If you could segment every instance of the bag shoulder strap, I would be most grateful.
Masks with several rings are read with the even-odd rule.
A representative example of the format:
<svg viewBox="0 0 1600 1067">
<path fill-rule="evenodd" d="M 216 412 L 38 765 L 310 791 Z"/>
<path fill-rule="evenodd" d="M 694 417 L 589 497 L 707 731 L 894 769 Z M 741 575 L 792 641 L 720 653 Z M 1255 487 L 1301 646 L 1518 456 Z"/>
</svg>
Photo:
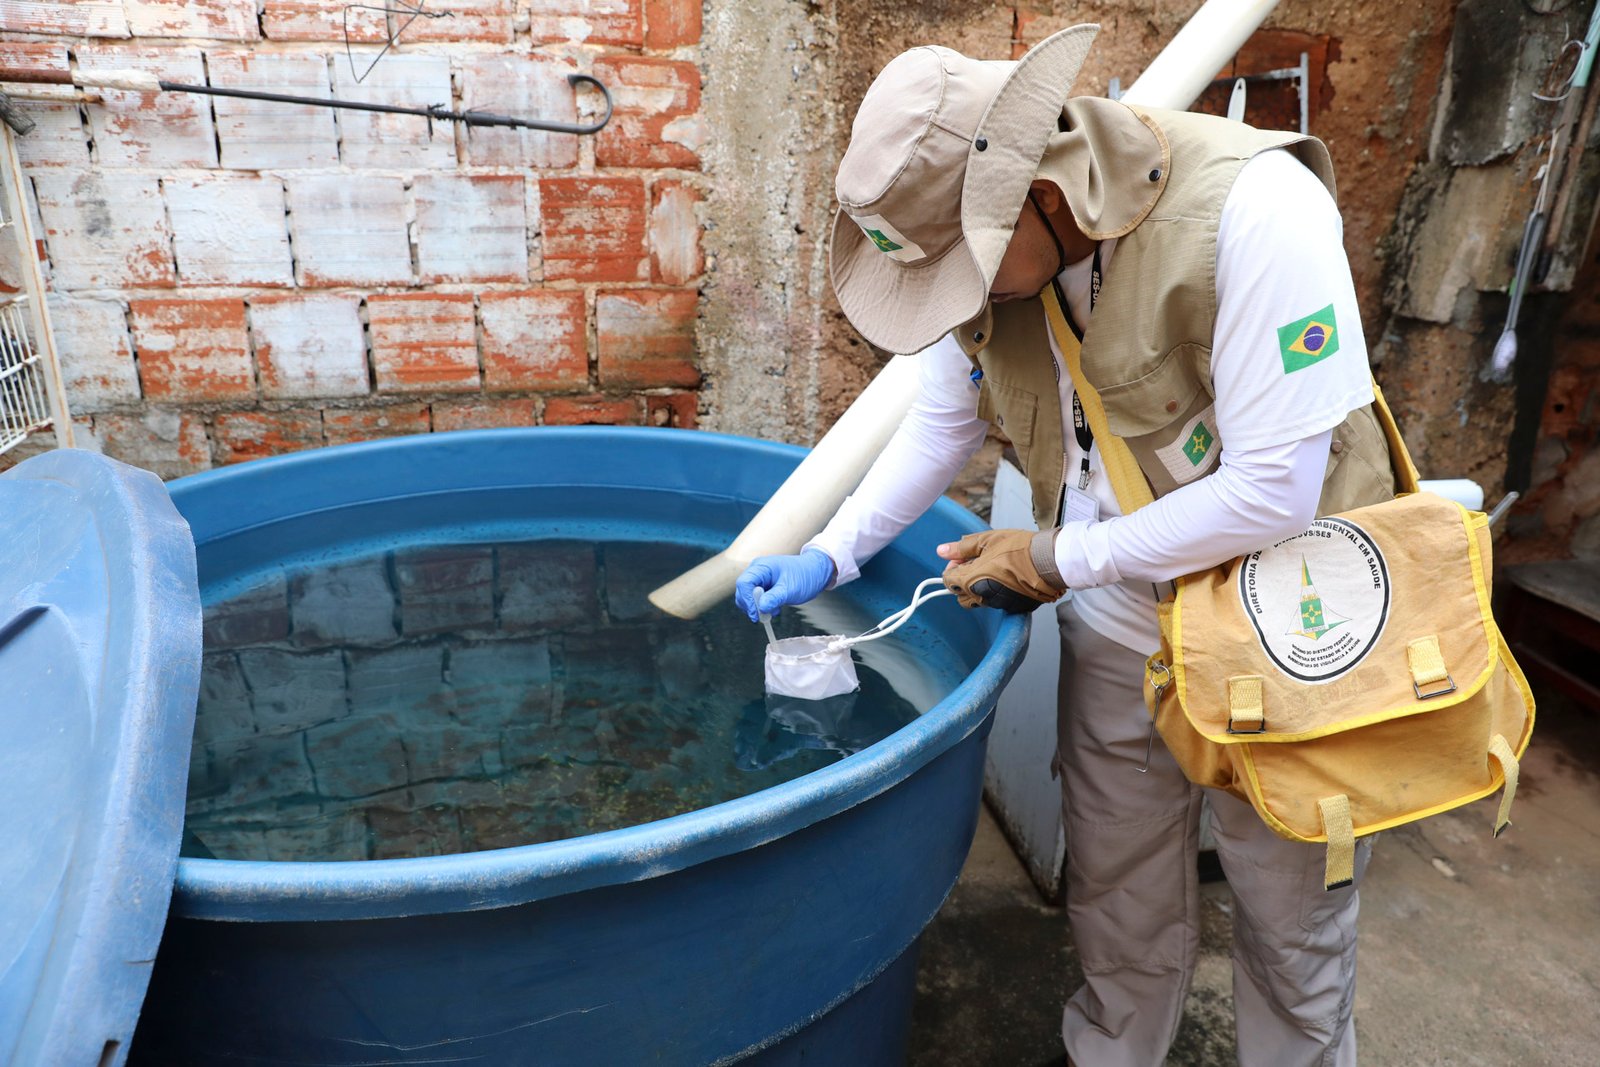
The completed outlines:
<svg viewBox="0 0 1600 1067">
<path fill-rule="evenodd" d="M 1148 484 L 1126 444 L 1109 430 L 1103 405 L 1097 391 L 1081 372 L 1081 343 L 1069 327 L 1053 285 L 1045 288 L 1041 296 L 1052 332 L 1065 360 L 1096 442 L 1100 444 L 1101 457 L 1124 515 L 1154 500 Z M 1395 419 L 1377 382 L 1373 379 L 1374 409 L 1388 444 L 1397 484 L 1402 493 L 1419 492 L 1419 473 L 1410 456 Z"/>
<path fill-rule="evenodd" d="M 1418 492 L 1420 475 L 1411 458 L 1393 415 L 1375 378 L 1372 383 L 1375 398 L 1374 408 L 1389 447 L 1392 465 L 1400 491 L 1406 493 Z"/>
<path fill-rule="evenodd" d="M 1101 398 L 1081 371 L 1081 343 L 1068 325 L 1054 285 L 1048 285 L 1041 294 L 1050 327 L 1065 360 L 1095 442 L 1099 445 L 1102 462 L 1110 479 L 1121 510 L 1126 515 L 1153 501 L 1153 494 L 1136 460 L 1123 440 L 1110 432 Z"/>
</svg>

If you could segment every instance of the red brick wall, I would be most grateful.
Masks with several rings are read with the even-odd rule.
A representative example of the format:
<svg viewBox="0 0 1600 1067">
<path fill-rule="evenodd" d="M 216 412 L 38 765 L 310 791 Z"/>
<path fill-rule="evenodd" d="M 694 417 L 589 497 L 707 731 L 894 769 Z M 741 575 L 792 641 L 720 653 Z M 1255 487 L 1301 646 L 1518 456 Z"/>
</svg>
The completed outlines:
<svg viewBox="0 0 1600 1067">
<path fill-rule="evenodd" d="M 359 84 L 345 55 L 345 0 L 67 0 L 0 5 L 0 67 L 149 70 L 169 80 L 410 105 L 438 104 L 573 121 L 593 115 L 595 93 L 572 90 L 565 75 L 590 72 L 613 89 L 616 117 L 597 138 L 450 125 L 416 118 L 169 93 L 101 92 L 98 104 L 22 104 L 39 125 L 18 143 L 37 211 L 69 404 L 89 439 L 110 454 L 170 476 L 281 452 L 397 434 L 531 424 L 610 423 L 695 426 L 700 378 L 694 332 L 704 261 L 701 251 L 700 0 L 461 0 L 431 5 L 451 17 L 417 20 Z M 349 11 L 359 74 L 388 31 L 380 12 Z"/>
</svg>

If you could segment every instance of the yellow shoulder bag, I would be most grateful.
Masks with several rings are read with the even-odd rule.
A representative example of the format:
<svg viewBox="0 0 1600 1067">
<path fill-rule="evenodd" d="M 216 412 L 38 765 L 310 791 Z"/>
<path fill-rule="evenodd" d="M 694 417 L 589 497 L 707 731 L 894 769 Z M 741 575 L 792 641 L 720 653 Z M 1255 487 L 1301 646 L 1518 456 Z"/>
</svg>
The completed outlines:
<svg viewBox="0 0 1600 1067">
<path fill-rule="evenodd" d="M 1327 843 L 1326 887 L 1332 889 L 1351 882 L 1356 838 L 1451 809 L 1504 789 L 1493 832 L 1508 826 L 1520 758 L 1535 720 L 1532 694 L 1490 614 L 1491 543 L 1486 516 L 1418 488 L 1417 474 L 1377 385 L 1376 406 L 1402 493 L 1394 500 L 1316 519 L 1308 530 L 1272 546 L 1176 581 L 1175 598 L 1160 605 L 1162 649 L 1147 660 L 1144 691 L 1157 728 L 1189 780 L 1247 799 L 1275 833 L 1292 840 Z M 1073 351 L 1064 353 L 1124 513 L 1152 500 L 1149 488 L 1125 444 L 1109 434 L 1100 400 L 1084 380 Z M 1053 327 L 1060 310 L 1046 299 Z"/>
</svg>

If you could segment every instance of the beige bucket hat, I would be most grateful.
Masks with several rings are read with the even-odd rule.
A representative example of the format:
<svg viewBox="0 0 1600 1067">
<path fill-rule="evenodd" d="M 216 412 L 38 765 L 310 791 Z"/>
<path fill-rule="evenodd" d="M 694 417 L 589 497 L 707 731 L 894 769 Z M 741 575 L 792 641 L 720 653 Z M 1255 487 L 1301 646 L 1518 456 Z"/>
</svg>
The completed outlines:
<svg viewBox="0 0 1600 1067">
<path fill-rule="evenodd" d="M 915 48 L 893 59 L 872 83 L 855 118 L 850 141 L 835 182 L 839 204 L 831 239 L 831 273 L 838 300 L 853 325 L 873 344 L 899 354 L 919 351 L 986 310 L 990 288 L 1033 180 L 1040 173 L 1059 184 L 1080 227 L 1095 240 L 1123 235 L 1145 218 L 1165 184 L 1168 156 L 1163 138 L 1125 106 L 1102 100 L 1092 101 L 1120 113 L 1110 133 L 1073 128 L 1063 110 L 1099 26 L 1086 24 L 1058 31 L 1016 61 L 979 61 L 938 45 Z"/>
</svg>

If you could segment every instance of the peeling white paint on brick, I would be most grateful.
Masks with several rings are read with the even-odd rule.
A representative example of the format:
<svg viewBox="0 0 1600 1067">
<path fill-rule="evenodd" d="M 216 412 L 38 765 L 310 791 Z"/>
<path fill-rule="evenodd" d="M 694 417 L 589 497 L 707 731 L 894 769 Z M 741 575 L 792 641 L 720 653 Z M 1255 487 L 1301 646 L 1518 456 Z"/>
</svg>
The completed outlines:
<svg viewBox="0 0 1600 1067">
<path fill-rule="evenodd" d="M 99 450 L 123 461 L 152 471 L 164 479 L 178 477 L 211 467 L 211 458 L 204 425 L 197 415 L 169 409 L 147 409 L 133 414 L 106 413 L 95 415 L 93 422 L 93 437 Z"/>
<path fill-rule="evenodd" d="M 673 119 L 664 126 L 661 139 L 669 143 L 677 144 L 698 155 L 710 134 L 703 116 L 698 113 Z"/>
<path fill-rule="evenodd" d="M 205 97 L 179 92 L 133 92 L 106 89 L 97 91 L 103 103 L 86 105 L 94 140 L 97 163 L 109 167 L 216 167 L 217 158 L 210 106 Z M 205 76 L 199 49 L 173 47 L 85 46 L 74 49 L 79 68 L 86 71 L 136 70 L 155 74 L 162 79 L 185 84 L 205 84 Z"/>
<path fill-rule="evenodd" d="M 127 328 L 125 307 L 118 301 L 81 299 L 54 293 L 47 300 L 70 409 L 74 411 L 93 411 L 107 406 L 139 401 L 140 394 L 131 341 Z"/>
<path fill-rule="evenodd" d="M 85 168 L 89 163 L 89 137 L 83 126 L 79 105 L 29 101 L 24 105 L 27 116 L 35 121 L 36 126 L 28 135 L 15 138 L 19 159 L 25 168 L 41 166 L 61 166 Z"/>
<path fill-rule="evenodd" d="M 337 133 L 333 110 L 311 106 L 217 97 L 213 103 L 223 166 L 246 169 L 299 168 L 330 165 L 338 163 Z M 330 95 L 327 59 L 318 55 L 235 52 L 215 52 L 208 54 L 208 69 L 212 85 L 327 99 Z"/>
<path fill-rule="evenodd" d="M 141 384 L 145 399 L 193 402 L 252 397 L 256 390 L 255 374 L 249 351 L 244 301 L 227 298 L 180 298 L 130 299 L 129 316 L 138 353 Z"/>
<path fill-rule="evenodd" d="M 453 125 L 421 117 L 342 110 L 337 115 L 343 163 L 358 167 L 402 167 L 410 169 L 452 167 L 456 161 Z M 349 61 L 344 54 L 335 54 L 332 64 L 335 95 L 352 101 L 426 107 L 436 104 L 451 105 L 452 97 L 449 60 L 442 56 L 389 54 L 358 84 L 352 74 Z M 371 60 L 370 50 L 355 54 L 356 70 L 361 72 Z"/>
<path fill-rule="evenodd" d="M 406 226 L 407 202 L 400 178 L 364 175 L 332 174 L 289 177 L 287 185 L 297 282 L 302 286 L 403 284 L 412 281 L 411 251 Z"/>
<path fill-rule="evenodd" d="M 260 35 L 257 23 L 255 0 L 131 0 L 125 6 L 129 30 L 136 36 L 199 38 L 234 40 L 257 40 Z"/>
<path fill-rule="evenodd" d="M 683 285 L 700 272 L 702 268 L 699 252 L 700 228 L 695 209 L 696 198 L 688 188 L 676 183 L 659 189 L 649 217 L 648 240 L 659 280 L 671 285 Z"/>
<path fill-rule="evenodd" d="M 703 140 L 705 135 L 691 127 L 668 138 L 664 129 L 673 121 L 693 114 L 698 108 L 701 75 L 692 63 L 651 57 L 611 56 L 597 58 L 594 65 L 596 74 L 613 87 L 618 109 L 613 122 L 595 138 L 596 160 L 602 166 L 698 166 L 697 156 L 682 143 L 685 138 Z"/>
<path fill-rule="evenodd" d="M 51 261 L 53 287 L 67 290 L 104 287 L 167 286 L 174 282 L 170 253 L 170 233 L 157 179 L 151 175 L 112 171 L 83 173 L 41 171 L 34 176 L 45 237 Z"/>
<path fill-rule="evenodd" d="M 527 28 L 536 42 L 569 41 L 573 43 L 639 45 L 643 40 L 640 0 L 531 0 L 527 14 Z"/>
<path fill-rule="evenodd" d="M 239 175 L 219 175 L 190 179 L 167 179 L 163 182 L 173 233 L 179 278 L 184 285 L 292 285 L 294 280 L 286 225 L 284 196 L 279 179 Z"/>
<path fill-rule="evenodd" d="M 646 85 L 619 83 L 610 86 L 615 105 L 619 108 L 655 112 L 666 111 L 683 107 L 685 94 L 681 87 L 674 85 Z"/>
<path fill-rule="evenodd" d="M 525 281 L 528 271 L 524 182 L 519 176 L 471 176 L 454 174 L 418 175 L 413 185 L 416 207 L 416 232 L 419 269 L 423 282 L 482 281 Z"/>
<path fill-rule="evenodd" d="M 372 296 L 367 302 L 375 376 L 380 392 L 476 392 L 480 385 L 473 297 L 463 294 L 410 293 Z"/>
<path fill-rule="evenodd" d="M 249 301 L 249 316 L 259 370 L 262 396 L 269 398 L 335 397 L 365 396 L 370 390 L 358 295 L 320 293 L 255 299 Z"/>
<path fill-rule="evenodd" d="M 355 7 L 333 0 L 265 0 L 262 12 L 262 22 L 268 39 L 291 41 L 344 41 L 347 27 L 351 42 L 382 42 L 386 35 L 386 20 L 382 11 L 372 9 L 380 5 Z"/>
<path fill-rule="evenodd" d="M 576 122 L 576 103 L 573 89 L 566 80 L 568 74 L 577 72 L 576 66 L 568 61 L 540 55 L 493 56 L 475 55 L 463 67 L 463 107 L 522 117 L 533 117 L 564 122 Z M 468 127 L 466 133 L 466 158 L 472 165 L 566 168 L 578 162 L 578 137 L 571 135 L 501 128 Z"/>
<path fill-rule="evenodd" d="M 429 9 L 448 11 L 450 18 L 419 18 L 406 30 L 405 39 L 411 41 L 483 42 L 508 44 L 513 40 L 514 10 L 518 5 L 514 0 L 449 0 Z"/>
<path fill-rule="evenodd" d="M 544 32 L 567 39 L 575 43 L 584 43 L 595 31 L 595 27 L 590 21 L 578 16 L 562 16 L 554 19 L 543 20 L 546 28 Z"/>
<path fill-rule="evenodd" d="M 645 238 L 647 226 L 643 184 L 640 180 L 622 177 L 565 177 L 542 179 L 541 200 L 545 278 L 584 281 L 648 281 L 649 265 Z"/>
<path fill-rule="evenodd" d="M 115 0 L 8 0 L 0 5 L 0 30 L 74 36 L 114 37 L 121 38 L 130 36 L 122 1 Z"/>
<path fill-rule="evenodd" d="M 482 328 L 482 360 L 487 391 L 510 391 L 533 388 L 569 388 L 585 386 L 588 379 L 585 300 L 581 292 L 536 290 L 519 293 L 486 293 L 481 296 L 479 311 Z"/>
</svg>

